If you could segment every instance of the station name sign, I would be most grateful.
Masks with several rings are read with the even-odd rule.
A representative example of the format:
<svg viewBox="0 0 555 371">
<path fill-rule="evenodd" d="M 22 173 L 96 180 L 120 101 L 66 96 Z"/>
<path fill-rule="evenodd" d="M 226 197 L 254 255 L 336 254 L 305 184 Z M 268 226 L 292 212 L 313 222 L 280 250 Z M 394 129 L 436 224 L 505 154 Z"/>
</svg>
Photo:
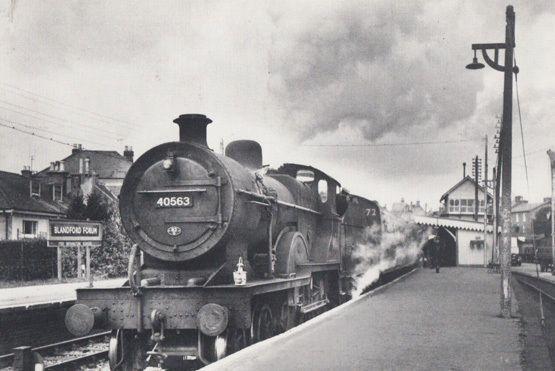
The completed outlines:
<svg viewBox="0 0 555 371">
<path fill-rule="evenodd" d="M 80 221 L 58 220 L 50 220 L 50 224 L 48 240 L 51 241 L 65 241 L 69 242 L 74 241 L 102 241 L 102 225 L 100 222 Z"/>
</svg>

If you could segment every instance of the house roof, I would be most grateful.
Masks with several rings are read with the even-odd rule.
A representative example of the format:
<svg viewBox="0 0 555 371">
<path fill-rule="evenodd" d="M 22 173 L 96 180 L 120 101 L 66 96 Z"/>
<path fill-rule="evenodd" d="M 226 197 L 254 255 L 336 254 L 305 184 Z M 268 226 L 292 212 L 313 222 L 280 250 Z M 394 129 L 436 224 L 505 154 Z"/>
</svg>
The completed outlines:
<svg viewBox="0 0 555 371">
<path fill-rule="evenodd" d="M 88 158 L 90 162 L 90 171 L 95 173 L 100 178 L 124 178 L 128 170 L 132 163 L 128 159 L 121 155 L 116 151 L 112 151 L 90 150 L 84 149 L 70 155 L 63 159 L 64 163 L 65 171 L 71 174 L 79 174 L 79 159 L 83 159 Z M 50 168 L 46 168 L 39 173 L 43 174 L 48 172 Z"/>
<path fill-rule="evenodd" d="M 470 221 L 458 219 L 444 218 L 446 217 L 441 218 L 415 215 L 413 218 L 414 222 L 421 225 L 436 226 L 446 227 L 464 230 L 482 232 L 484 231 L 484 223 L 482 222 Z M 487 225 L 486 229 L 488 233 L 489 232 L 493 232 L 493 228 L 491 225 Z"/>
<path fill-rule="evenodd" d="M 543 206 L 549 206 L 551 202 L 534 203 L 524 202 L 516 205 L 511 208 L 511 213 L 526 212 L 532 211 L 537 209 Z"/>
<path fill-rule="evenodd" d="M 30 188 L 29 179 L 18 174 L 8 172 L 0 171 L 0 210 L 12 210 L 47 213 L 54 214 L 63 214 L 62 206 L 54 203 L 30 196 Z"/>
<path fill-rule="evenodd" d="M 473 185 L 477 184 L 475 180 L 471 177 L 467 175 L 447 191 L 441 196 L 440 201 L 442 201 L 451 193 L 461 185 L 467 181 L 470 181 Z M 478 185 L 478 189 L 483 192 L 485 191 L 483 186 Z M 492 197 L 492 195 L 488 192 L 487 191 L 488 197 Z"/>
</svg>

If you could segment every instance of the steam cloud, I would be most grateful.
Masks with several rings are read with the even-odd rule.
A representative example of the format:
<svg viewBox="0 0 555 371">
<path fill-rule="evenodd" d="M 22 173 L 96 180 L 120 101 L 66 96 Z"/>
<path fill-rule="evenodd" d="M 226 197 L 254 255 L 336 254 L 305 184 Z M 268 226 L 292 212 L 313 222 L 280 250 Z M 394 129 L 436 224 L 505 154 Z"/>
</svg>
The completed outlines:
<svg viewBox="0 0 555 371">
<path fill-rule="evenodd" d="M 420 257 L 423 245 L 426 241 L 429 234 L 426 228 L 419 226 L 412 222 L 409 216 L 403 215 L 399 217 L 388 213 L 383 213 L 382 216 L 387 226 L 382 232 L 381 239 L 378 236 L 380 228 L 375 226 L 365 229 L 365 242 L 359 243 L 352 256 L 357 263 L 354 269 L 355 285 L 354 291 L 351 293 L 353 297 L 358 297 L 367 288 L 379 279 L 381 272 L 398 265 L 414 263 Z M 380 241 L 375 243 L 371 241 Z"/>
<path fill-rule="evenodd" d="M 447 126 L 471 115 L 476 106 L 476 92 L 483 86 L 476 74 L 464 74 L 464 63 L 469 57 L 468 35 L 462 36 L 456 27 L 462 27 L 457 19 L 464 6 L 457 3 L 443 4 L 441 14 L 436 14 L 430 6 L 416 1 L 400 2 L 389 1 L 347 2 L 319 10 L 308 22 L 289 17 L 275 17 L 279 29 L 292 34 L 285 38 L 280 32 L 280 38 L 275 41 L 275 50 L 270 67 L 272 92 L 279 98 L 286 110 L 290 121 L 301 128 L 301 134 L 306 138 L 313 138 L 316 133 L 355 128 L 361 132 L 365 139 L 372 141 L 382 138 L 387 134 L 409 134 L 409 130 Z M 442 28 L 442 22 L 451 26 Z"/>
</svg>

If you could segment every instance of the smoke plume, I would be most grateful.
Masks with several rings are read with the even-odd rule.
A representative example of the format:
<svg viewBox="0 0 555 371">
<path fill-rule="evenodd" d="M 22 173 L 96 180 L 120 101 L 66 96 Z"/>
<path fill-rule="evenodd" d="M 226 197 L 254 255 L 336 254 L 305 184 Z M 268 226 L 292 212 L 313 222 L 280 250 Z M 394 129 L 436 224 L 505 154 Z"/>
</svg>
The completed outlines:
<svg viewBox="0 0 555 371">
<path fill-rule="evenodd" d="M 411 221 L 410 217 L 406 215 L 396 216 L 392 214 L 383 212 L 382 217 L 384 220 L 384 228 L 380 233 L 380 227 L 374 226 L 366 229 L 364 239 L 353 252 L 352 258 L 357 263 L 354 269 L 355 285 L 351 296 L 358 297 L 366 289 L 379 279 L 381 273 L 393 267 L 401 265 L 415 263 L 421 255 L 422 248 L 427 239 L 428 233 L 427 229 L 417 225 Z"/>
</svg>

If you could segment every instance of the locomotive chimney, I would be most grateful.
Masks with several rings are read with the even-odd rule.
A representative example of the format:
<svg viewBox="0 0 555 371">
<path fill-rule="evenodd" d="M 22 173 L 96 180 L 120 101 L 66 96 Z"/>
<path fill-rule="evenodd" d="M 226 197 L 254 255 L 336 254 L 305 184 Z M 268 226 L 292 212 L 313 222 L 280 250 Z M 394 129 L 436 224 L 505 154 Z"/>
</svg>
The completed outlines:
<svg viewBox="0 0 555 371">
<path fill-rule="evenodd" d="M 466 176 L 466 162 L 463 162 L 463 178 L 467 177 Z"/>
<path fill-rule="evenodd" d="M 202 114 L 184 114 L 172 121 L 179 125 L 179 140 L 183 142 L 191 142 L 207 147 L 207 125 L 213 121 Z"/>
</svg>

